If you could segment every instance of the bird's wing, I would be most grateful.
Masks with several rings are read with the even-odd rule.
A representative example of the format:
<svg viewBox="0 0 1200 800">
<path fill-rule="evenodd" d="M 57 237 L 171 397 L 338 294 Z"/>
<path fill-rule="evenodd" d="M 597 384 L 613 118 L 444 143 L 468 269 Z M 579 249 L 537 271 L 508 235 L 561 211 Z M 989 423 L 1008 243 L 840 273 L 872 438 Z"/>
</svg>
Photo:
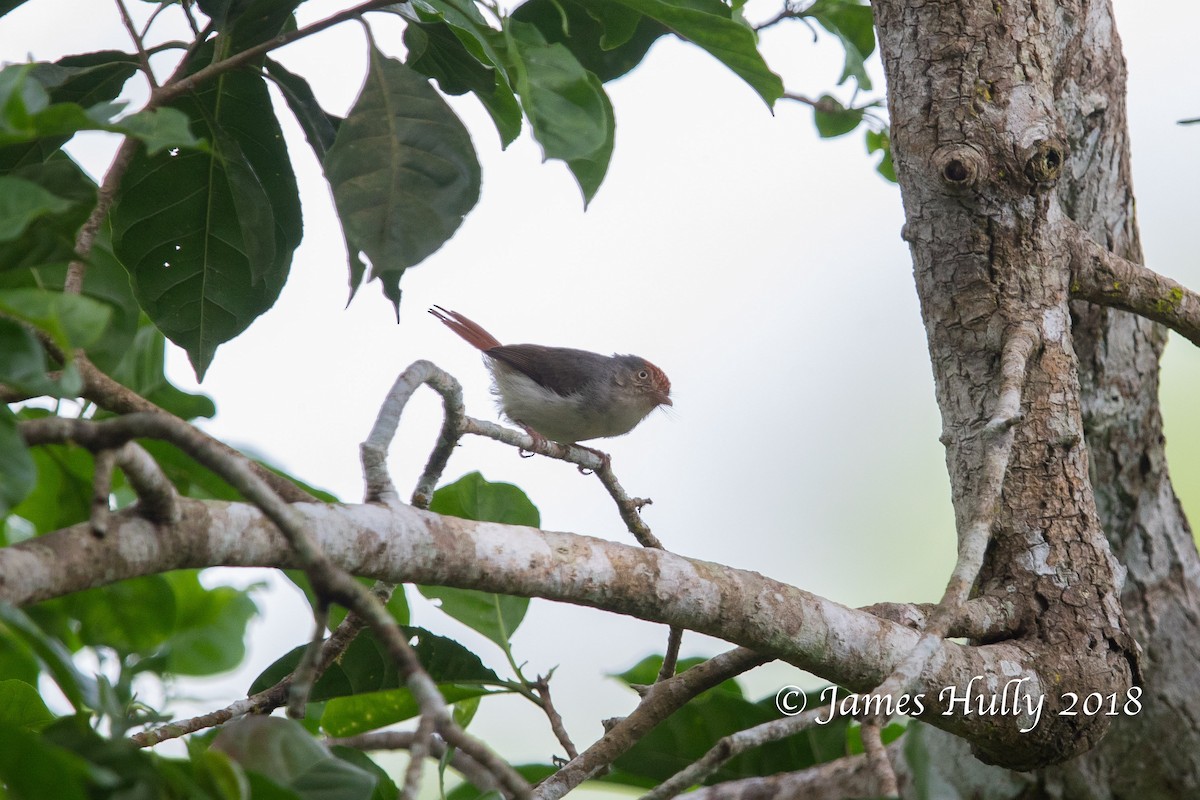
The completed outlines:
<svg viewBox="0 0 1200 800">
<path fill-rule="evenodd" d="M 610 358 L 596 353 L 568 348 L 560 348 L 529 344 L 495 346 L 485 351 L 487 355 L 508 366 L 521 372 L 540 385 L 563 396 L 577 393 L 598 376 L 603 374 Z"/>
</svg>

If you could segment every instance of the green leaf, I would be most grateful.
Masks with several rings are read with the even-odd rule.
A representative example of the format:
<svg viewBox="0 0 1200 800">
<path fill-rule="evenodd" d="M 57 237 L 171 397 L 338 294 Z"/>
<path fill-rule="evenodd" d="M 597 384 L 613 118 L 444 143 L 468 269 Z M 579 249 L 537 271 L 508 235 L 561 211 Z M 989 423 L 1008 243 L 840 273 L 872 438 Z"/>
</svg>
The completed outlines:
<svg viewBox="0 0 1200 800">
<path fill-rule="evenodd" d="M 13 508 L 13 512 L 32 523 L 40 535 L 63 528 L 89 519 L 94 467 L 92 454 L 81 448 L 64 445 L 42 445 L 30 451 L 36 471 L 36 483 L 22 501 Z M 49 412 L 39 409 L 24 409 L 19 416 L 24 419 L 48 416 Z"/>
<path fill-rule="evenodd" d="M 55 716 L 47 707 L 35 687 L 22 680 L 0 680 L 0 727 L 13 726 L 35 732 L 39 731 L 54 720 Z"/>
<path fill-rule="evenodd" d="M 201 585 L 197 571 L 174 571 L 162 577 L 170 587 L 176 612 L 174 625 L 164 644 L 166 670 L 172 674 L 198 676 L 211 675 L 234 669 L 243 661 L 246 651 L 245 641 L 248 622 L 259 612 L 248 591 L 224 585 L 208 589 Z"/>
<path fill-rule="evenodd" d="M 80 624 L 80 636 L 85 645 L 110 647 L 122 655 L 133 654 L 149 655 L 169 636 L 174 626 L 175 616 L 174 596 L 166 579 L 159 574 L 126 580 L 73 594 L 65 599 L 68 611 Z"/>
<path fill-rule="evenodd" d="M 658 21 L 678 35 L 704 49 L 723 63 L 745 81 L 771 106 L 783 93 L 782 79 L 768 68 L 757 48 L 756 36 L 753 30 L 741 22 L 734 19 L 730 7 L 718 0 L 613 0 L 632 10 Z"/>
<path fill-rule="evenodd" d="M 428 23 L 412 22 L 405 28 L 404 41 L 409 54 L 407 65 L 421 73 L 437 80 L 442 91 L 448 94 L 459 95 L 469 91 L 474 93 L 491 116 L 500 136 L 502 148 L 506 148 L 519 135 L 522 125 L 521 109 L 501 70 L 480 62 L 467 48 L 449 25 L 443 22 Z"/>
<path fill-rule="evenodd" d="M 396 689 L 336 698 L 326 703 L 321 719 L 321 726 L 329 735 L 337 737 L 354 735 L 416 717 L 420 712 L 419 704 L 407 688 Z M 452 684 L 438 684 L 438 688 L 447 704 L 483 696 L 493 692 L 478 686 L 464 686 Z"/>
<path fill-rule="evenodd" d="M 307 800 L 370 800 L 377 780 L 372 774 L 346 761 L 339 759 L 295 721 L 276 717 L 248 716 L 225 725 L 211 744 L 212 749 L 226 754 L 241 764 L 244 769 L 260 774 Z"/>
<path fill-rule="evenodd" d="M 289 71 L 276 61 L 269 58 L 265 62 L 266 71 L 279 88 L 295 118 L 300 125 L 310 146 L 316 154 L 319 160 L 323 161 L 328 150 L 332 146 L 342 119 L 323 110 L 308 83 L 304 78 Z"/>
<path fill-rule="evenodd" d="M 0 602 L 0 628 L 5 628 L 29 647 L 48 670 L 65 697 L 78 710 L 87 707 L 95 707 L 98 700 L 98 692 L 95 680 L 84 674 L 75 666 L 67 649 L 60 641 L 45 634 L 30 618 L 26 613 L 5 602 Z"/>
<path fill-rule="evenodd" d="M 175 151 L 152 156 L 139 152 L 132 161 L 111 214 L 114 252 L 130 273 L 135 295 L 144 310 L 167 337 L 185 349 L 201 380 L 218 346 L 238 335 L 274 303 L 286 279 L 293 252 L 302 235 L 298 190 L 263 76 L 246 71 L 231 71 L 172 102 L 213 145 L 209 151 Z M 212 58 L 212 44 L 206 44 L 193 56 L 193 70 Z"/>
<path fill-rule="evenodd" d="M 25 392 L 34 396 L 53 393 L 53 386 L 46 373 L 48 368 L 45 353 L 41 345 L 29 330 L 15 321 L 0 317 L 0 382 L 16 390 Z"/>
<path fill-rule="evenodd" d="M 893 183 L 897 182 L 893 159 L 890 138 L 890 129 L 886 128 L 878 132 L 867 129 L 865 138 L 868 153 L 882 152 L 883 156 L 876 167 L 876 171 L 887 180 Z"/>
<path fill-rule="evenodd" d="M 143 140 L 152 149 L 170 146 L 194 147 L 199 144 L 189 131 L 185 121 L 173 115 L 147 111 L 122 120 L 113 120 L 122 108 L 120 104 L 101 102 L 86 108 L 74 102 L 51 102 L 52 97 L 38 78 L 35 69 L 40 66 L 43 75 L 49 74 L 54 78 L 52 65 L 19 64 L 0 69 L 0 105 L 4 109 L 0 121 L 0 145 L 28 142 L 41 138 L 66 139 L 79 131 L 100 130 L 119 133 Z"/>
<path fill-rule="evenodd" d="M 9 289 L 0 291 L 0 312 L 34 326 L 49 335 L 65 353 L 77 347 L 86 347 L 101 336 L 113 312 L 108 305 L 88 297 L 39 289 Z"/>
<path fill-rule="evenodd" d="M 822 95 L 814 109 L 814 123 L 821 138 L 832 138 L 846 134 L 856 128 L 862 120 L 864 112 L 862 109 L 847 109 L 835 98 L 830 95 Z"/>
<path fill-rule="evenodd" d="M 32 458 L 17 428 L 17 418 L 7 406 L 0 406 L 0 518 L 6 516 L 13 507 L 21 502 L 35 486 L 36 472 Z"/>
<path fill-rule="evenodd" d="M 632 687 L 637 685 L 648 686 L 655 683 L 663 663 L 663 658 L 660 654 L 647 657 L 633 667 L 622 673 L 616 673 L 609 676 L 617 679 Z M 735 679 L 729 679 L 714 687 L 712 691 L 722 691 L 740 698 L 744 697 L 744 693 Z M 708 660 L 701 657 L 679 659 L 676 668 L 676 675 L 681 673 Z"/>
<path fill-rule="evenodd" d="M 386 771 L 362 751 L 342 746 L 332 746 L 331 751 L 338 758 L 351 764 L 372 775 L 376 781 L 375 789 L 371 796 L 371 800 L 396 800 L 399 796 L 399 790 Z"/>
<path fill-rule="evenodd" d="M 430 504 L 430 510 L 436 513 L 477 521 L 488 521 L 506 524 L 536 527 L 540 526 L 540 514 L 537 508 L 523 491 L 515 485 L 499 482 L 489 482 L 478 471 L 469 473 L 452 483 L 441 487 L 436 490 Z"/>
<path fill-rule="evenodd" d="M 437 605 L 443 612 L 484 635 L 503 648 L 507 648 L 512 635 L 523 619 L 529 606 L 529 599 L 466 589 L 428 586 L 417 586 L 422 595 L 438 601 Z"/>
<path fill-rule="evenodd" d="M 590 74 L 589 79 L 596 84 L 596 88 L 602 97 L 607 123 L 606 141 L 602 147 L 589 156 L 568 161 L 567 165 L 575 178 L 583 194 L 586 208 L 597 192 L 607 172 L 613 150 L 615 130 L 615 118 L 610 100 L 604 92 L 597 77 Z"/>
<path fill-rule="evenodd" d="M 394 661 L 370 631 L 364 631 L 350 645 L 343 656 L 316 682 L 310 695 L 311 701 L 320 702 L 346 696 L 399 688 L 403 685 L 396 671 Z M 434 635 L 419 627 L 403 626 L 403 633 L 415 641 L 414 647 L 418 658 L 430 676 L 438 683 L 475 683 L 492 685 L 500 682 L 498 676 L 473 653 L 454 640 Z M 298 665 L 304 649 L 303 644 L 280 658 L 256 678 L 247 693 L 252 694 L 272 686 L 292 671 Z"/>
<path fill-rule="evenodd" d="M 366 81 L 323 164 L 352 254 L 362 251 L 371 262 L 371 277 L 382 280 L 386 294 L 398 303 L 398 283 L 404 271 L 437 250 L 454 234 L 468 211 L 478 202 L 481 170 L 466 129 L 445 102 L 420 74 L 370 47 L 370 67 Z"/>
<path fill-rule="evenodd" d="M 3 214 L 6 234 L 0 242 L 0 271 L 58 263 L 64 264 L 74 258 L 74 243 L 77 232 L 91 212 L 96 200 L 95 184 L 68 158 L 60 153 L 45 163 L 37 162 L 14 167 L 7 176 L 1 178 L 0 201 L 5 207 Z"/>
<path fill-rule="evenodd" d="M 0 724 L 0 783 L 12 800 L 33 800 L 52 797 L 56 800 L 86 800 L 90 797 L 89 787 L 95 784 L 91 779 L 95 774 L 92 768 L 83 758 L 46 741 L 38 734 L 13 726 Z"/>
<path fill-rule="evenodd" d="M 149 155 L 153 155 L 167 148 L 180 147 L 199 147 L 200 142 L 191 134 L 189 118 L 177 109 L 165 107 L 138 112 L 123 118 L 115 125 L 107 129 L 136 138 L 143 142 Z"/>
<path fill-rule="evenodd" d="M 139 63 L 136 54 L 112 50 L 106 50 L 65 57 L 51 64 L 39 63 L 32 65 L 32 74 L 49 92 L 51 101 L 57 103 L 70 102 L 86 108 L 111 101 L 119 96 L 126 81 L 138 71 Z"/>
<path fill-rule="evenodd" d="M 169 382 L 165 374 L 166 339 L 149 318 L 140 314 L 132 340 L 119 361 L 107 371 L 116 380 L 162 408 L 184 419 L 190 420 L 200 417 L 210 418 L 216 414 L 215 403 L 205 394 L 192 394 L 179 389 Z M 189 461 L 196 470 L 204 469 Z M 204 495 L 204 499 L 211 499 L 211 495 Z M 230 499 L 239 498 L 235 493 Z"/>
<path fill-rule="evenodd" d="M 640 63 L 652 44 L 669 30 L 664 25 L 613 0 L 529 0 L 516 8 L 512 15 L 513 19 L 534 25 L 550 44 L 559 43 L 569 48 L 581 65 L 605 83 L 627 73 Z"/>
<path fill-rule="evenodd" d="M 548 44 L 538 29 L 530 24 L 512 20 L 505 29 L 509 37 L 509 51 L 512 62 L 510 73 L 515 79 L 515 89 L 546 159 L 555 158 L 566 161 L 593 157 L 604 148 L 610 136 L 603 89 L 563 44 Z"/>
<path fill-rule="evenodd" d="M 0 178 L 0 241 L 8 242 L 20 237 L 35 220 L 45 216 L 63 214 L 71 209 L 72 204 L 69 200 L 56 196 L 35 183 L 19 178 L 6 176 Z"/>
<path fill-rule="evenodd" d="M 860 88 L 866 90 L 873 87 L 865 68 L 865 60 L 875 49 L 874 19 L 870 7 L 851 0 L 818 0 L 803 12 L 840 39 L 845 50 L 845 65 L 839 81 L 839 85 L 851 77 L 855 78 Z"/>
</svg>

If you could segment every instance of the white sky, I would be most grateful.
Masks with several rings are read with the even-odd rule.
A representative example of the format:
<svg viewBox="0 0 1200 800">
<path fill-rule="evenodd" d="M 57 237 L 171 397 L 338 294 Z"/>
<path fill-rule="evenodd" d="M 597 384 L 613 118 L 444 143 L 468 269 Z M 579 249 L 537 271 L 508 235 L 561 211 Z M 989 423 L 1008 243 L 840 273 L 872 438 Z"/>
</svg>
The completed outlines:
<svg viewBox="0 0 1200 800">
<path fill-rule="evenodd" d="M 907 249 L 898 236 L 902 220 L 898 190 L 875 175 L 858 132 L 834 141 L 817 140 L 808 108 L 780 102 L 773 117 L 750 88 L 700 50 L 667 37 L 632 74 L 608 85 L 618 124 L 615 154 L 606 182 L 586 213 L 565 166 L 540 163 L 540 151 L 526 134 L 504 153 L 484 111 L 470 97 L 451 100 L 469 127 L 483 166 L 483 197 L 450 244 L 404 276 L 401 324 L 373 284 L 345 311 L 346 266 L 327 188 L 295 124 L 285 124 L 304 198 L 305 236 L 279 303 L 242 336 L 219 350 L 202 389 L 216 398 L 219 415 L 204 427 L 217 436 L 262 453 L 297 475 L 352 502 L 362 495 L 357 449 L 395 375 L 414 359 L 429 358 L 463 381 L 469 414 L 494 420 L 487 376 L 476 352 L 423 312 L 434 302 L 470 315 L 501 339 L 641 354 L 665 369 L 673 381 L 674 413 L 654 415 L 628 437 L 602 443 L 629 493 L 655 499 L 644 516 L 670 550 L 754 570 L 848 604 L 935 600 L 952 565 L 954 540 L 936 408 Z M 1118 0 L 1117 13 L 1129 63 L 1134 182 L 1148 264 L 1194 287 L 1200 286 L 1193 231 L 1200 202 L 1200 126 L 1180 127 L 1176 120 L 1200 115 L 1197 63 L 1164 32 L 1200 29 L 1200 6 L 1180 0 L 1146 6 Z M 635 696 L 599 675 L 623 670 L 664 645 L 662 627 L 536 600 L 514 643 L 530 674 L 560 665 L 552 687 L 568 727 L 582 746 L 600 734 L 599 719 L 627 713 Z M 448 480 L 472 470 L 522 486 L 542 511 L 544 527 L 631 541 L 600 484 L 558 461 L 520 458 L 504 445 L 468 440 L 449 463 Z M 88 0 L 33 0 L 0 23 L 0 57 L 10 61 L 128 45 L 113 6 Z M 1200 389 L 1200 355 L 1176 336 L 1163 363 L 1164 407 L 1177 487 L 1195 513 L 1200 512 L 1200 449 L 1192 399 Z M 308 77 L 327 110 L 345 114 L 362 82 L 364 47 L 361 29 L 350 24 L 279 52 L 280 61 Z M 817 95 L 841 74 L 838 48 L 786 24 L 764 36 L 764 54 L 790 90 Z M 308 634 L 309 621 L 285 589 L 265 605 L 269 615 L 255 626 L 249 670 L 196 688 L 216 706 L 232 700 L 258 670 Z M 546 761 L 557 748 L 533 706 L 516 700 L 485 705 L 472 729 L 513 758 Z M 431 392 L 413 401 L 391 454 L 396 486 L 411 487 L 436 434 L 440 404 Z M 504 661 L 494 647 L 418 601 L 414 621 L 466 642 L 498 670 Z M 801 679 L 795 670 L 777 664 L 748 676 L 755 697 Z M 95 174 L 103 171 L 111 145 L 92 136 L 74 151 Z M 399 54 L 399 25 L 373 14 L 381 47 Z M 177 351 L 170 356 L 170 375 L 182 387 L 194 386 L 187 360 Z M 689 634 L 682 654 L 715 654 L 723 644 Z M 325 16 L 342 4 L 319 1 L 304 4 L 302 23 Z M 776 5 L 755 1 L 748 16 L 765 19 Z"/>
</svg>

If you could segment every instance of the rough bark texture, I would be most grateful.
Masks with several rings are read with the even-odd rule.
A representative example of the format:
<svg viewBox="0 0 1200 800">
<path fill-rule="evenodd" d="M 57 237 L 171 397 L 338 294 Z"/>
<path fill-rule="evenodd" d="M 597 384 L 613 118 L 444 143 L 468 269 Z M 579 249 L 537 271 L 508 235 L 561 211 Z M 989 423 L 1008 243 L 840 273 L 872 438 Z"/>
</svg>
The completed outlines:
<svg viewBox="0 0 1200 800">
<path fill-rule="evenodd" d="M 1023 635 L 1043 674 L 1060 673 L 1070 691 L 1122 691 L 1131 679 L 1144 683 L 1140 714 L 1055 727 L 1032 754 L 1048 757 L 1040 764 L 1020 762 L 1003 753 L 975 753 L 985 760 L 1020 768 L 1070 759 L 1032 774 L 1002 773 L 969 758 L 963 745 L 934 730 L 924 737 L 937 773 L 938 796 L 1111 798 L 1200 796 L 1196 717 L 1189 706 L 1200 683 L 1200 561 L 1167 474 L 1158 404 L 1157 365 L 1166 336 L 1161 327 L 1128 314 L 1067 301 L 1069 263 L 1055 233 L 1065 215 L 1116 254 L 1140 263 L 1124 106 L 1125 70 L 1109 2 L 928 2 L 876 0 L 874 7 L 888 83 L 895 155 L 944 424 L 948 463 L 961 530 L 979 488 L 979 435 L 993 405 L 1000 342 L 1014 324 L 1029 323 L 1042 332 L 1044 352 L 1031 366 L 1023 408 L 988 560 L 976 591 L 1009 596 L 1029 616 Z M 1113 565 L 1100 536 L 1128 571 Z"/>
</svg>

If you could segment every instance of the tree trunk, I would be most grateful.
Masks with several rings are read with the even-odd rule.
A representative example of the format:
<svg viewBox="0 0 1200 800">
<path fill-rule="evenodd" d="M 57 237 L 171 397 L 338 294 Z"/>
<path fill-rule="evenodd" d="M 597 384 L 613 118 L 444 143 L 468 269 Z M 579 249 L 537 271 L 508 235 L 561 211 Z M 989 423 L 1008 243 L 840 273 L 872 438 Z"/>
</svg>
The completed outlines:
<svg viewBox="0 0 1200 800">
<path fill-rule="evenodd" d="M 1062 243 L 1066 226 L 1077 226 L 1116 255 L 1140 263 L 1124 103 L 1125 70 L 1109 2 L 929 2 L 875 0 L 874 8 L 887 80 L 895 156 L 938 393 L 959 530 L 984 511 L 972 506 L 987 484 L 980 468 L 986 423 L 997 401 L 1002 347 L 1017 326 L 1036 331 L 1043 349 L 1031 359 L 1001 503 L 992 523 L 992 543 L 975 593 L 1009 597 L 1028 621 L 1018 639 L 1028 646 L 1042 675 L 1061 670 L 1065 681 L 1047 696 L 1047 715 L 1063 691 L 1123 694 L 1131 679 L 1145 686 L 1134 714 L 1054 722 L 1040 744 L 1016 760 L 1005 753 L 976 753 L 985 761 L 1023 769 L 1071 758 L 1028 775 L 1003 774 L 970 758 L 963 744 L 936 730 L 920 730 L 942 785 L 963 797 L 1199 797 L 1197 719 L 1187 711 L 1200 683 L 1198 555 L 1166 471 L 1156 375 L 1166 330 L 1131 314 L 1069 301 L 1069 259 Z M 1057 746 L 1061 757 L 1031 763 Z"/>
</svg>

